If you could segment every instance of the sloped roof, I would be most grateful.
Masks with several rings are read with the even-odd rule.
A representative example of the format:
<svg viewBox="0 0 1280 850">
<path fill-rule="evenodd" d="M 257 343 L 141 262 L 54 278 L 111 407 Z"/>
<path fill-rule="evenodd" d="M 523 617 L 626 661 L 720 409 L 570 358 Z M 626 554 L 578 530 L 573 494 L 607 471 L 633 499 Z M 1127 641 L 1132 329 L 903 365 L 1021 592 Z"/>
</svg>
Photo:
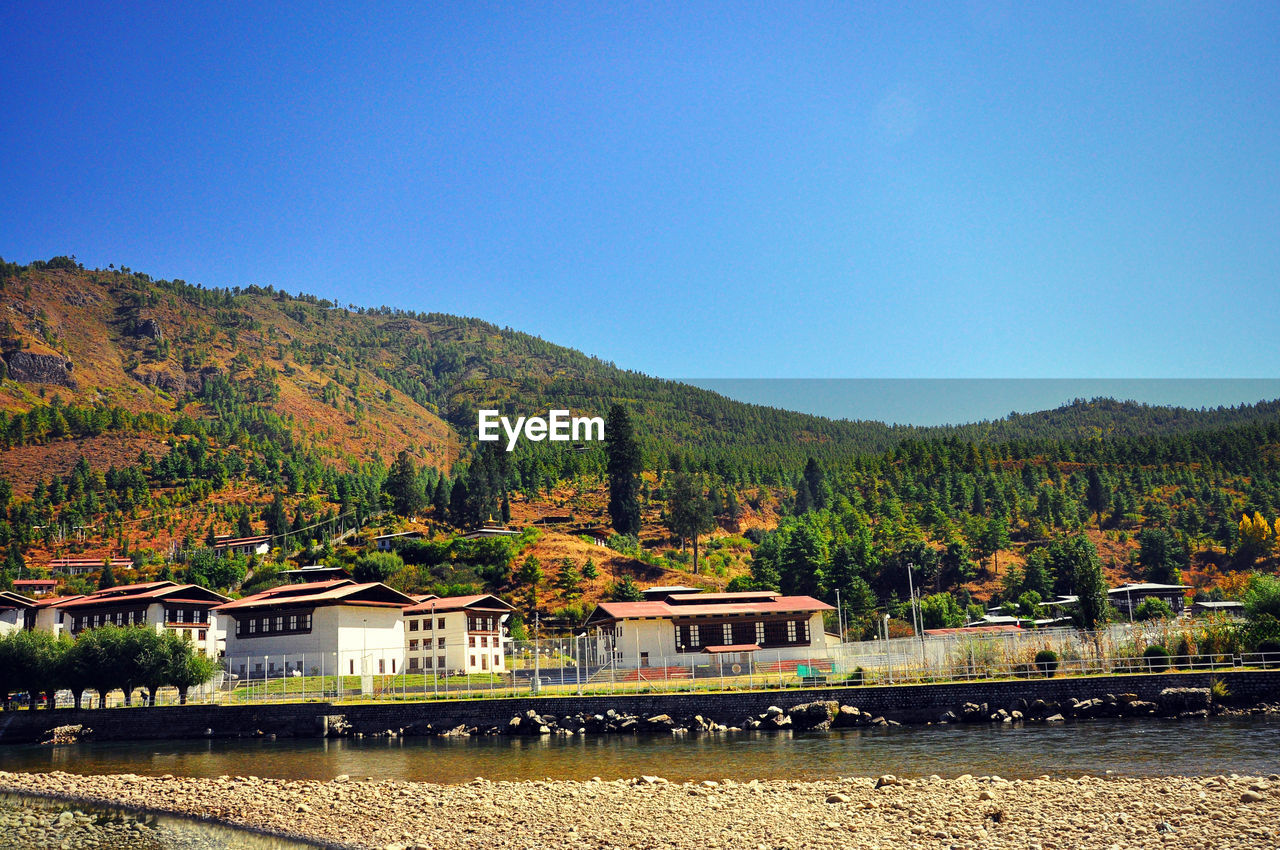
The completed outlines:
<svg viewBox="0 0 1280 850">
<path fill-rule="evenodd" d="M 415 597 L 415 604 L 405 608 L 404 614 L 429 613 L 433 611 L 437 613 L 469 609 L 475 610 L 507 612 L 515 610 L 512 606 L 491 593 L 465 596 L 445 597 L 425 596 Z"/>
<path fill-rule="evenodd" d="M 825 612 L 836 610 L 831 606 L 810 596 L 781 596 L 772 592 L 756 592 L 744 594 L 682 594 L 669 596 L 665 599 L 634 602 L 601 602 L 587 619 L 587 624 L 628 619 L 684 618 L 719 615 L 752 615 Z"/>
<path fill-rule="evenodd" d="M 266 590 L 248 597 L 228 602 L 215 608 L 217 612 L 234 612 L 244 610 L 256 610 L 303 605 L 319 606 L 328 605 L 346 605 L 366 607 L 387 607 L 402 608 L 415 602 L 413 598 L 379 582 L 357 583 L 349 579 L 337 579 L 328 581 L 286 585 Z"/>
<path fill-rule="evenodd" d="M 194 584 L 180 584 L 170 581 L 153 582 L 119 586 L 103 589 L 83 596 L 64 598 L 57 603 L 56 607 L 70 609 L 86 608 L 101 605 L 111 605 L 134 602 L 177 601 L 192 604 L 214 604 L 226 601 L 228 597 Z"/>
<path fill-rule="evenodd" d="M 35 607 L 35 601 L 24 596 L 7 591 L 0 591 L 0 609 L 7 608 L 14 608 L 29 609 Z"/>
</svg>

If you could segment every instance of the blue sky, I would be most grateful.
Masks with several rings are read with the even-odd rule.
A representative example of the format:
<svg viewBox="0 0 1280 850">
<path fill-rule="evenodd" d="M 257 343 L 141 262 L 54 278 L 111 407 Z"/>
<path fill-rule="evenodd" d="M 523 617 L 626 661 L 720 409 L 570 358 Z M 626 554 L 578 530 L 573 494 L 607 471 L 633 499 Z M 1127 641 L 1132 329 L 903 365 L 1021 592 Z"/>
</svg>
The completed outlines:
<svg viewBox="0 0 1280 850">
<path fill-rule="evenodd" d="M 479 315 L 662 377 L 1044 378 L 1274 377 L 1280 352 L 1280 3 L 945 4 L 480 4 L 203 4 L 4 4 L 0 22 L 0 256 L 21 261 L 72 252 L 88 266 L 118 265 L 207 285 L 272 284 L 350 302 Z"/>
</svg>

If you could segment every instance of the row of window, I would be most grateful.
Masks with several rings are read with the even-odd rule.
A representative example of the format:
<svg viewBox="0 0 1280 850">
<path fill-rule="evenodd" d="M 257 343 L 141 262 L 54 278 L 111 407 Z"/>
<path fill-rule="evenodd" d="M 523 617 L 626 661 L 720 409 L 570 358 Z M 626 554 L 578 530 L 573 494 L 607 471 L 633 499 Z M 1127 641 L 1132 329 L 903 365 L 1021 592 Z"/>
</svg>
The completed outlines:
<svg viewBox="0 0 1280 850">
<path fill-rule="evenodd" d="M 106 614 L 71 616 L 71 630 L 76 631 L 112 624 L 119 626 L 132 625 L 143 625 L 147 623 L 146 609 Z"/>
<path fill-rule="evenodd" d="M 474 632 L 495 632 L 499 625 L 499 618 L 492 616 L 467 616 L 467 630 Z M 409 631 L 429 631 L 432 627 L 432 617 L 427 617 L 420 619 L 411 619 L 407 620 Z M 442 630 L 446 628 L 444 617 L 436 617 L 436 630 Z"/>
<path fill-rule="evenodd" d="M 310 632 L 312 625 L 312 615 L 308 613 L 298 614 L 278 614 L 245 619 L 240 617 L 236 621 L 236 637 L 249 637 L 265 635 L 273 635 Z"/>
<path fill-rule="evenodd" d="M 418 650 L 420 641 L 417 639 L 411 639 L 409 642 L 409 651 L 413 652 Z M 436 639 L 436 644 L 437 648 L 441 649 L 445 648 L 446 642 L 445 638 L 441 637 Z M 422 649 L 430 649 L 432 642 L 430 638 L 421 640 Z"/>
<path fill-rule="evenodd" d="M 697 649 L 705 646 L 754 644 L 762 647 L 807 644 L 810 640 L 808 620 L 775 620 L 745 621 L 715 624 L 689 624 L 676 626 L 676 645 L 681 648 Z"/>
<path fill-rule="evenodd" d="M 409 658 L 409 671 L 439 669 L 444 669 L 446 665 L 446 655 L 426 656 L 421 659 L 414 657 Z M 503 667 L 502 657 L 499 653 L 492 655 L 492 668 L 489 654 L 469 655 L 470 669 L 476 669 L 478 659 L 480 670 L 500 669 Z"/>
<path fill-rule="evenodd" d="M 170 623 L 182 624 L 186 623 L 207 625 L 209 621 L 209 613 L 208 609 L 188 607 L 188 608 L 165 606 L 165 622 Z"/>
</svg>

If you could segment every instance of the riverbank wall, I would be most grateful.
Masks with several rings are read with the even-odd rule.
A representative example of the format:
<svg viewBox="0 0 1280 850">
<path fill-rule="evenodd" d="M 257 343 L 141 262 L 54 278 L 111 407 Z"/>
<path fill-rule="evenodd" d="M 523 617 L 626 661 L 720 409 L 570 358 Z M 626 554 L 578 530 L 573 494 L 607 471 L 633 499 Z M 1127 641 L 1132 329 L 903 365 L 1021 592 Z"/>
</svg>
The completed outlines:
<svg viewBox="0 0 1280 850">
<path fill-rule="evenodd" d="M 339 727 L 363 734 L 378 734 L 388 730 L 443 730 L 458 727 L 505 728 L 512 718 L 529 712 L 560 717 L 614 713 L 642 717 L 666 715 L 672 718 L 704 717 L 730 726 L 775 707 L 787 708 L 814 701 L 834 701 L 903 724 L 935 722 L 949 711 L 958 712 L 965 703 L 990 706 L 991 712 L 1040 701 L 1053 705 L 1125 695 L 1154 704 L 1168 688 L 1208 689 L 1217 681 L 1227 688 L 1226 705 L 1242 708 L 1280 702 L 1280 670 L 1243 670 L 1199 673 L 1175 672 L 1088 677 L 986 681 L 889 686 L 582 696 L 534 696 L 491 699 L 356 703 L 302 702 L 241 705 L 201 705 L 42 711 L 20 710 L 0 713 L 0 745 L 42 742 L 55 726 L 79 725 L 88 728 L 95 740 L 148 740 L 241 737 L 264 735 L 316 737 Z"/>
</svg>

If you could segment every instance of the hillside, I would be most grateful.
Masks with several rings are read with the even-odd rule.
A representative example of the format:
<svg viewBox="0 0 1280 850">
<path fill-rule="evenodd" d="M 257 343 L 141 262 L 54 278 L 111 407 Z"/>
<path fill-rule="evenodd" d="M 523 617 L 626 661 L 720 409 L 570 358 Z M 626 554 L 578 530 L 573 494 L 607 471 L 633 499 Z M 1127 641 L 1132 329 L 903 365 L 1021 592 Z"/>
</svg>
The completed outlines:
<svg viewBox="0 0 1280 850">
<path fill-rule="evenodd" d="M 447 500 L 460 481 L 483 481 L 488 502 L 472 511 L 473 522 L 509 508 L 517 526 L 551 515 L 573 514 L 521 550 L 546 564 L 549 585 L 538 607 L 593 602 L 621 578 L 722 586 L 735 581 L 824 594 L 857 589 L 855 574 L 887 605 L 902 597 L 900 564 L 933 560 L 929 589 L 984 599 L 1023 590 L 996 563 L 1023 569 L 1057 539 L 1086 533 L 1114 581 L 1150 571 L 1135 562 L 1142 530 L 1168 530 L 1195 559 L 1187 573 L 1232 560 L 1239 516 L 1256 512 L 1275 519 L 1278 402 L 1201 411 L 1099 399 L 958 427 L 918 428 L 829 419 L 733 401 L 715 393 L 630 371 L 511 329 L 457 316 L 352 307 L 264 287 L 209 289 L 121 269 L 85 270 L 66 257 L 23 266 L 0 262 L 0 440 L 7 578 L 59 555 L 134 554 L 142 575 L 179 563 L 216 534 L 265 531 L 288 543 L 294 559 L 355 559 L 358 549 L 324 547 L 324 539 L 376 517 L 377 528 L 416 527 L 445 540 L 461 522 Z M 602 448 L 527 443 L 476 472 L 473 449 L 476 410 L 483 405 L 533 415 L 554 406 L 599 416 L 619 400 L 629 407 L 644 455 L 643 526 L 637 548 L 626 555 L 582 541 L 580 530 L 608 525 Z M 707 567 L 694 577 L 680 538 L 667 529 L 670 487 L 683 474 L 695 474 L 718 519 L 699 547 Z M 449 554 L 449 570 L 411 570 L 398 579 L 409 589 L 485 584 L 512 597 L 524 592 L 506 567 L 473 563 L 466 552 Z M 552 589 L 553 574 L 566 557 L 580 568 L 589 559 L 604 569 L 577 594 Z M 398 455 L 419 504 L 399 518 L 390 482 Z M 787 551 L 797 528 L 812 537 L 800 553 Z M 1090 489 L 1104 488 L 1106 506 L 1091 505 Z"/>
</svg>

